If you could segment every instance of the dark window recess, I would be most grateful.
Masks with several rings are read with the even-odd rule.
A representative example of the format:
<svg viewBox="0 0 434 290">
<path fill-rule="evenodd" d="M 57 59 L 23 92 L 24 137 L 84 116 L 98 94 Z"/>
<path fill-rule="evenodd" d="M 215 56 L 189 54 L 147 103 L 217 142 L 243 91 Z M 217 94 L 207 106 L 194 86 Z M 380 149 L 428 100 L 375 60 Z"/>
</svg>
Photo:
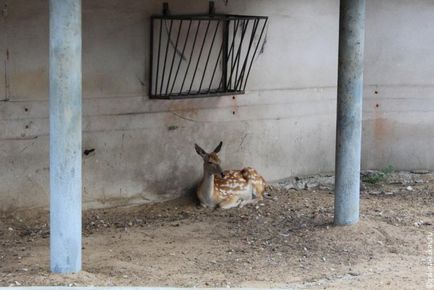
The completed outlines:
<svg viewBox="0 0 434 290">
<path fill-rule="evenodd" d="M 171 99 L 244 94 L 254 60 L 258 53 L 261 44 L 264 40 L 264 33 L 269 17 L 259 16 L 227 15 L 214 13 L 214 5 L 210 1 L 210 13 L 206 15 L 169 15 L 167 3 L 164 6 L 163 15 L 151 17 L 151 53 L 150 80 L 149 93 L 151 98 L 160 99 Z"/>
</svg>

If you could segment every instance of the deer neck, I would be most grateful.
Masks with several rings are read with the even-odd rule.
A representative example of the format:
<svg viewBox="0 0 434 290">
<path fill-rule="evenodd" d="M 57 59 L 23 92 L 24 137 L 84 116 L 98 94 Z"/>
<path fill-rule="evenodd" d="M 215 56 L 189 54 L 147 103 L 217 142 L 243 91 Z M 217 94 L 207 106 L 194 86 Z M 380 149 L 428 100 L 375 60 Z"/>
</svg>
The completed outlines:
<svg viewBox="0 0 434 290">
<path fill-rule="evenodd" d="M 207 203 L 212 203 L 212 197 L 214 189 L 214 174 L 213 174 L 207 170 L 205 166 L 204 167 L 204 171 L 202 180 L 200 186 L 200 190 Z"/>
</svg>

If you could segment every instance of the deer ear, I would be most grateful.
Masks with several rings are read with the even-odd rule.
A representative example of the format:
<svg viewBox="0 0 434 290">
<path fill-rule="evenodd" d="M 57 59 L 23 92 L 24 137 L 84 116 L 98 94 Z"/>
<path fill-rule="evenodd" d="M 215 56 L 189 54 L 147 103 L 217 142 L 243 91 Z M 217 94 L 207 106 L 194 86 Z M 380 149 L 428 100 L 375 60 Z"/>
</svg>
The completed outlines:
<svg viewBox="0 0 434 290">
<path fill-rule="evenodd" d="M 223 142 L 221 141 L 218 146 L 214 149 L 214 153 L 219 153 L 223 144 Z"/>
<path fill-rule="evenodd" d="M 206 153 L 199 145 L 195 144 L 195 149 L 198 154 L 203 158 L 206 156 Z"/>
</svg>

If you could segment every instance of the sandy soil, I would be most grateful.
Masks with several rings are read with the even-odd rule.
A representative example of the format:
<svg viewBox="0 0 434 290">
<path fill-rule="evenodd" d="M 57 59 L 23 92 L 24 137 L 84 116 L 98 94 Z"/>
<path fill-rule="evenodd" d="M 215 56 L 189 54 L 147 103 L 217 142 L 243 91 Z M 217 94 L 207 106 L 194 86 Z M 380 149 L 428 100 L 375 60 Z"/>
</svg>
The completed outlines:
<svg viewBox="0 0 434 290">
<path fill-rule="evenodd" d="M 224 211 L 203 209 L 187 198 L 171 202 L 135 207 L 87 211 L 84 215 L 83 272 L 63 276 L 49 273 L 48 228 L 48 215 L 46 211 L 29 211 L 4 214 L 0 223 L 0 286 L 21 285 L 96 285 L 211 287 L 247 287 L 315 289 L 426 289 L 429 277 L 434 269 L 428 265 L 433 260 L 428 246 L 434 238 L 434 182 L 432 174 L 422 174 L 404 182 L 393 180 L 373 185 L 365 184 L 361 197 L 361 222 L 355 226 L 333 227 L 333 194 L 325 187 L 295 190 L 284 184 L 273 186 L 271 193 L 273 197 L 256 206 Z"/>
</svg>

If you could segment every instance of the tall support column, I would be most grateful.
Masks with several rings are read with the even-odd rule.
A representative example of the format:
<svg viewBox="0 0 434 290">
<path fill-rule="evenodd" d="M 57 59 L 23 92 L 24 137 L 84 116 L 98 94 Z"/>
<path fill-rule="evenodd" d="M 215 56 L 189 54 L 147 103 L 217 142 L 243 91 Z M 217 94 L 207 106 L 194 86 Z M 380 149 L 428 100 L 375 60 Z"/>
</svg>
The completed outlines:
<svg viewBox="0 0 434 290">
<path fill-rule="evenodd" d="M 51 271 L 57 273 L 66 273 L 77 272 L 81 270 L 81 214 L 82 208 L 81 137 L 82 128 L 81 121 L 82 99 L 81 34 L 81 0 L 49 0 L 49 80 L 50 134 L 50 253 Z"/>
<path fill-rule="evenodd" d="M 337 120 L 336 162 L 335 215 L 334 221 L 336 225 L 345 225 L 354 224 L 359 221 L 360 179 L 361 145 L 362 113 L 363 83 L 363 67 L 364 45 L 365 21 L 365 0 L 340 0 L 339 56 L 338 79 Z"/>
</svg>

